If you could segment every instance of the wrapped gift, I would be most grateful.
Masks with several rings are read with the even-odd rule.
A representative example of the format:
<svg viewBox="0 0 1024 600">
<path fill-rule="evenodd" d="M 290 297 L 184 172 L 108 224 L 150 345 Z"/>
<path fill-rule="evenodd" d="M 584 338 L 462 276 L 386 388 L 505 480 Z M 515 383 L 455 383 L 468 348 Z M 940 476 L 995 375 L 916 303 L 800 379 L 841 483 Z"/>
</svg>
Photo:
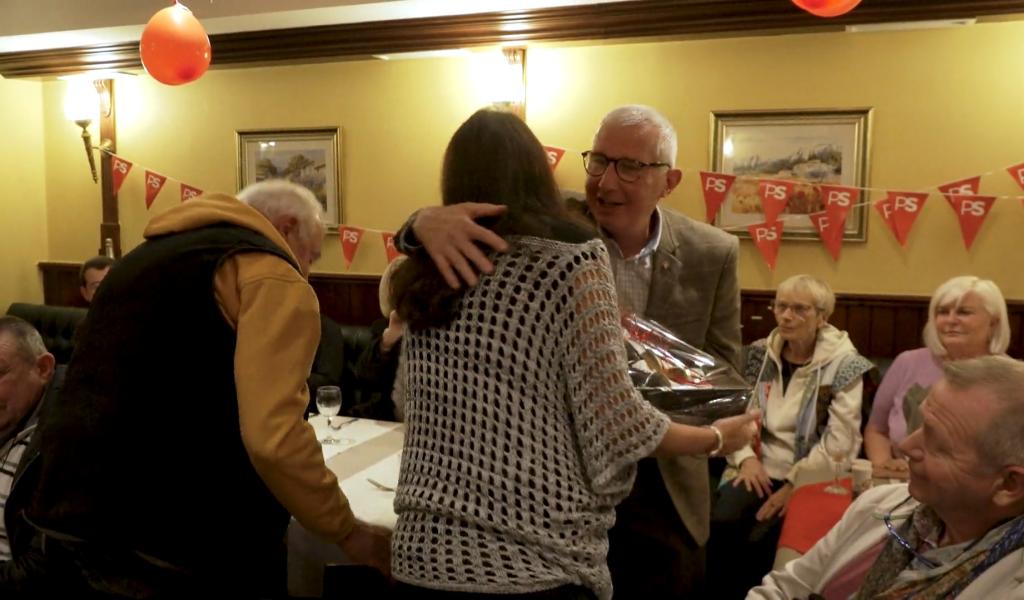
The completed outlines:
<svg viewBox="0 0 1024 600">
<path fill-rule="evenodd" d="M 630 314 L 624 314 L 622 318 L 630 373 L 633 383 L 645 398 L 675 421 L 693 425 L 706 425 L 718 419 L 743 413 L 750 403 L 751 389 L 730 364 L 679 339 L 671 332 L 657 322 Z"/>
</svg>

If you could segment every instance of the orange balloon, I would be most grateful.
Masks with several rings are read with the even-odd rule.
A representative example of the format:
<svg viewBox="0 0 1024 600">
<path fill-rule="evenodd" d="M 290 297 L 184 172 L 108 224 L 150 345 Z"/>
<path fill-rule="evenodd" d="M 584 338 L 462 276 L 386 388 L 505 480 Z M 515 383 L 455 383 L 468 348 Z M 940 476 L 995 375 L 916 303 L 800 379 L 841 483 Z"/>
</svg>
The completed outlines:
<svg viewBox="0 0 1024 600">
<path fill-rule="evenodd" d="M 208 68 L 211 60 L 211 45 L 204 28 L 187 7 L 176 2 L 174 5 L 160 10 L 148 22 L 142 34 L 140 45 L 140 54 L 143 65 L 148 73 L 156 80 L 169 85 L 178 85 L 194 81 L 203 75 Z"/>
<path fill-rule="evenodd" d="M 847 13 L 854 9 L 862 0 L 792 0 L 799 7 L 819 17 L 833 17 L 842 15 Z"/>
</svg>

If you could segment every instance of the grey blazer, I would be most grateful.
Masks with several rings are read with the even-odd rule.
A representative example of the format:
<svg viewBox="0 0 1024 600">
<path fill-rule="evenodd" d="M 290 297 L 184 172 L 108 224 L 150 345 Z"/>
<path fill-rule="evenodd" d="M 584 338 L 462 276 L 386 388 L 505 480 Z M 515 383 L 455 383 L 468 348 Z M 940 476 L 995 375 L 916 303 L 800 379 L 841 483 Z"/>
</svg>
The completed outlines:
<svg viewBox="0 0 1024 600">
<path fill-rule="evenodd" d="M 739 283 L 737 275 L 738 239 L 733 235 L 662 207 L 662 238 L 654 256 L 651 286 L 645 316 L 664 325 L 684 341 L 724 359 L 739 369 L 741 348 Z M 703 545 L 709 536 L 710 522 L 710 494 L 707 461 L 705 457 L 688 456 L 657 460 L 664 483 L 684 524 L 697 543 Z"/>
</svg>

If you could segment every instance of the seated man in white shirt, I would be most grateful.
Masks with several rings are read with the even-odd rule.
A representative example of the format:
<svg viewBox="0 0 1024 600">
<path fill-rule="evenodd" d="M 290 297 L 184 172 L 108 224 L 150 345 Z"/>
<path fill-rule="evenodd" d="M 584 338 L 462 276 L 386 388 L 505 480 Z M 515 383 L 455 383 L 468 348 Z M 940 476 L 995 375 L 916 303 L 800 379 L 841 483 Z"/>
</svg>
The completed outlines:
<svg viewBox="0 0 1024 600">
<path fill-rule="evenodd" d="M 923 406 L 924 425 L 901 443 L 901 451 L 909 458 L 910 482 L 870 489 L 852 505 L 840 522 L 806 554 L 764 578 L 762 585 L 751 590 L 746 598 L 851 598 L 864 599 L 943 598 L 954 597 L 963 599 L 1024 598 L 1024 446 L 1020 441 L 1024 425 L 1024 363 L 1000 355 L 946 363 L 943 379 L 934 386 Z"/>
</svg>

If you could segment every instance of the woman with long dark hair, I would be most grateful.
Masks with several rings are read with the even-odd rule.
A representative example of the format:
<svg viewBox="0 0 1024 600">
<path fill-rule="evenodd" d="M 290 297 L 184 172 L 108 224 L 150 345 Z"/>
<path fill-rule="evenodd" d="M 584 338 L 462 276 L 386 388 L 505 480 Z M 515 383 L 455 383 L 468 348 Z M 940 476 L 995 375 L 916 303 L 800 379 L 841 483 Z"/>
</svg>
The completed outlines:
<svg viewBox="0 0 1024 600">
<path fill-rule="evenodd" d="M 442 192 L 444 204 L 485 200 L 506 204 L 507 213 L 488 226 L 508 240 L 510 251 L 492 257 L 496 269 L 469 290 L 451 290 L 427 256 L 413 256 L 394 273 L 393 287 L 398 313 L 407 324 L 402 351 L 407 430 L 395 508 L 399 517 L 393 540 L 393 574 L 410 598 L 472 597 L 611 598 L 612 589 L 607 564 L 607 531 L 614 520 L 614 506 L 630 492 L 639 459 L 646 456 L 729 452 L 746 445 L 753 435 L 752 415 L 724 419 L 705 429 L 674 424 L 640 397 L 628 378 L 614 285 L 605 248 L 591 228 L 568 218 L 542 147 L 524 123 L 511 114 L 485 110 L 476 113 L 455 132 L 443 159 Z"/>
</svg>

